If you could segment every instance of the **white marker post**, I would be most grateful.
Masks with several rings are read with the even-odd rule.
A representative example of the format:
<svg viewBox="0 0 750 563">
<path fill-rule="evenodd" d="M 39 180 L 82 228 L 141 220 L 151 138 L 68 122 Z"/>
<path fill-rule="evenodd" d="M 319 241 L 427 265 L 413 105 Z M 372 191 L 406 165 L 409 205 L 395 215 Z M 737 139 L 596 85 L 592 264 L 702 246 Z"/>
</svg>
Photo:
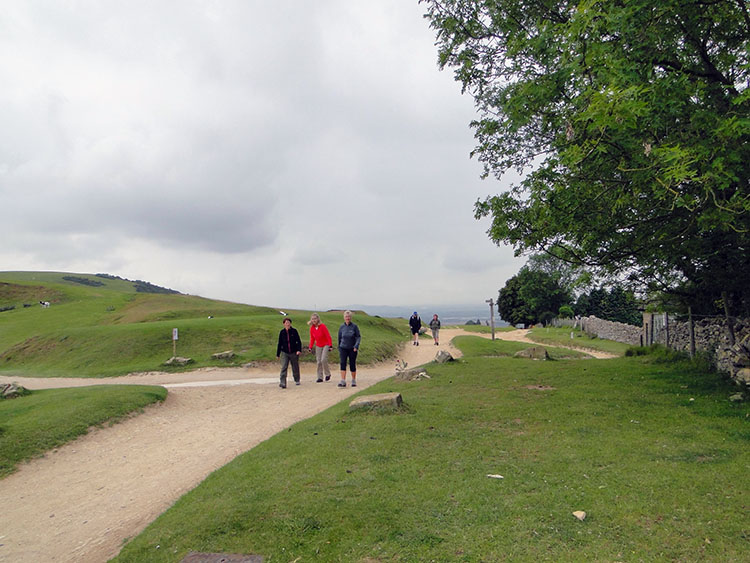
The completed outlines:
<svg viewBox="0 0 750 563">
<path fill-rule="evenodd" d="M 176 343 L 178 339 L 178 330 L 177 328 L 173 328 L 172 332 L 173 350 L 173 357 L 176 357 Z"/>
</svg>

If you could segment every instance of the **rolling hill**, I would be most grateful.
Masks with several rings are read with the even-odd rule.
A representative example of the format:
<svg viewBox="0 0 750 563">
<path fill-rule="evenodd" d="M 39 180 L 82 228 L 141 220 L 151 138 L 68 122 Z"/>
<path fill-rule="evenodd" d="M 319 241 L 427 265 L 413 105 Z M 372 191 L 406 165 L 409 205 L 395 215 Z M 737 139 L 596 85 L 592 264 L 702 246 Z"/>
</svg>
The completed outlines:
<svg viewBox="0 0 750 563">
<path fill-rule="evenodd" d="M 188 369 L 216 365 L 240 365 L 250 361 L 275 361 L 276 338 L 281 327 L 279 311 L 274 308 L 241 304 L 188 295 L 141 281 L 133 281 L 105 274 L 89 274 L 54 272 L 0 272 L 0 374 L 13 376 L 58 377 L 108 377 L 143 371 L 186 369 L 162 366 L 173 352 L 172 329 L 178 328 L 177 355 L 194 359 Z M 360 314 L 356 321 L 368 337 L 360 359 L 366 363 L 391 356 L 406 333 L 390 320 Z M 288 311 L 302 337 L 306 342 L 308 311 Z M 342 320 L 339 311 L 320 314 L 333 333 Z M 236 356 L 230 360 L 214 360 L 211 355 L 226 350 L 233 350 Z M 39 302 L 50 302 L 46 308 Z"/>
</svg>

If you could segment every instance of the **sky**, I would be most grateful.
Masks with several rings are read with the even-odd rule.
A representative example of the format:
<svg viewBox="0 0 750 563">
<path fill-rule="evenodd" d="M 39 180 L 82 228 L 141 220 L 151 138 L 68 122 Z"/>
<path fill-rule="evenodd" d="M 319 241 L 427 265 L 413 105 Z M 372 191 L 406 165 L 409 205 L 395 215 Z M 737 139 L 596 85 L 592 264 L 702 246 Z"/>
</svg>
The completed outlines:
<svg viewBox="0 0 750 563">
<path fill-rule="evenodd" d="M 32 0 L 5 4 L 0 31 L 0 271 L 33 270 L 109 274 L 146 281 L 193 295 L 258 305 L 321 310 L 347 305 L 476 304 L 493 297 L 525 262 L 508 247 L 497 247 L 488 238 L 489 219 L 474 220 L 474 202 L 507 189 L 518 177 L 481 180 L 481 164 L 468 156 L 476 144 L 469 122 L 476 117 L 473 101 L 454 80 L 451 70 L 439 71 L 434 35 L 417 0 L 287 0 L 189 1 Z"/>
</svg>

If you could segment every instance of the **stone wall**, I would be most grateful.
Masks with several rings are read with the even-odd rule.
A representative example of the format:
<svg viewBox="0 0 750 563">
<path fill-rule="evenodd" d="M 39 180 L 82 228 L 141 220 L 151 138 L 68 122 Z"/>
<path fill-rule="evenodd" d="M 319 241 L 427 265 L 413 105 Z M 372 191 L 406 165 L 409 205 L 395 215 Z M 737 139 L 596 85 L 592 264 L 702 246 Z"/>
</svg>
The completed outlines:
<svg viewBox="0 0 750 563">
<path fill-rule="evenodd" d="M 746 386 L 750 385 L 750 319 L 735 319 L 733 326 L 736 344 L 732 345 L 726 319 L 721 317 L 701 318 L 694 322 L 694 330 L 695 350 L 709 353 L 713 360 L 717 369 L 726 373 L 739 385 Z M 653 342 L 665 345 L 673 349 L 689 352 L 691 348 L 689 321 L 676 322 L 670 318 L 669 323 L 669 341 L 667 341 L 667 328 L 664 322 L 654 321 Z"/>
<path fill-rule="evenodd" d="M 596 335 L 599 338 L 611 340 L 637 346 L 641 344 L 642 328 L 628 324 L 600 319 L 594 316 L 583 317 L 578 321 L 585 332 Z"/>
<path fill-rule="evenodd" d="M 694 324 L 695 351 L 700 352 L 707 352 L 714 362 L 717 369 L 728 374 L 733 381 L 743 387 L 750 386 L 750 319 L 736 319 L 734 323 L 735 342 L 732 346 L 726 319 L 721 317 L 697 319 Z M 643 328 L 616 322 L 607 321 L 594 317 L 582 317 L 578 322 L 582 324 L 583 330 L 598 337 L 637 346 L 655 343 L 689 353 L 691 349 L 689 321 L 677 321 L 672 318 L 667 319 L 666 314 L 654 314 L 646 313 L 644 317 Z M 667 342 L 667 328 L 670 336 Z"/>
</svg>

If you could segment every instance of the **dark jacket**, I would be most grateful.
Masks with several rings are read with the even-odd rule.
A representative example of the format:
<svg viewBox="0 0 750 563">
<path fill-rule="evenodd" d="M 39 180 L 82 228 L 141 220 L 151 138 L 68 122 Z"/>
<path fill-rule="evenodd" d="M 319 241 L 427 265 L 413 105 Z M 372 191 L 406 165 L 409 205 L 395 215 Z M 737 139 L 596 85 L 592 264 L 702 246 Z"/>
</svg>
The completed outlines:
<svg viewBox="0 0 750 563">
<path fill-rule="evenodd" d="M 276 356 L 279 357 L 282 351 L 291 354 L 296 354 L 297 352 L 301 352 L 302 346 L 301 340 L 298 332 L 295 328 L 291 327 L 290 328 L 287 336 L 287 331 L 285 328 L 280 331 L 279 336 Z"/>
<path fill-rule="evenodd" d="M 418 331 L 421 327 L 422 325 L 420 316 L 412 315 L 409 320 L 409 322 L 410 326 L 413 331 Z"/>
<path fill-rule="evenodd" d="M 359 349 L 361 338 L 360 332 L 358 326 L 353 323 L 348 324 L 344 323 L 340 326 L 338 333 L 338 347 L 346 349 Z"/>
</svg>

